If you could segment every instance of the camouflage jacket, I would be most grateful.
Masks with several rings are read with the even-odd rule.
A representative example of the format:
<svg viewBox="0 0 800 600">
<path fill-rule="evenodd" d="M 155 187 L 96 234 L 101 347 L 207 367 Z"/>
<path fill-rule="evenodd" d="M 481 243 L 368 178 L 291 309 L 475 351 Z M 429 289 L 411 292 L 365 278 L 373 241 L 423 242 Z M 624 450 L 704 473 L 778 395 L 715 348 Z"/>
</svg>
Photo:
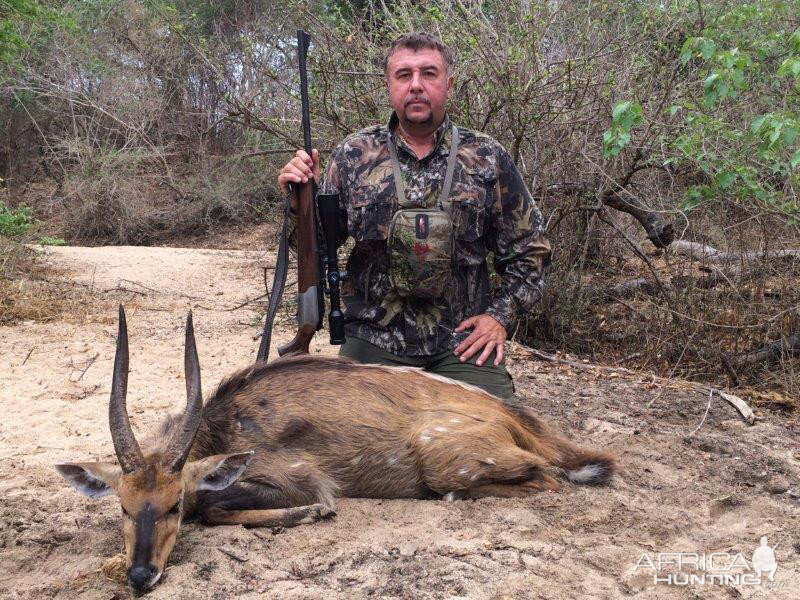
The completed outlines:
<svg viewBox="0 0 800 600">
<path fill-rule="evenodd" d="M 394 136 L 398 118 L 394 114 L 387 125 L 370 127 L 350 135 L 333 150 L 319 193 L 340 193 L 340 239 L 352 236 L 356 243 L 347 261 L 348 278 L 342 285 L 347 335 L 366 340 L 393 354 L 412 356 L 438 354 L 455 348 L 469 333 L 454 334 L 454 328 L 467 317 L 487 313 L 507 328 L 514 311 L 528 311 L 542 295 L 545 268 L 550 260 L 550 245 L 543 235 L 543 220 L 509 154 L 499 143 L 484 134 L 458 127 L 460 142 L 450 199 L 452 203 L 451 215 L 455 230 L 455 274 L 445 296 L 434 301 L 400 297 L 394 290 L 388 275 L 387 235 L 390 221 L 398 206 L 387 142 L 391 134 L 397 146 L 407 201 L 432 208 L 443 186 L 452 133 L 448 117 L 436 132 L 434 150 L 420 161 L 400 136 Z M 491 292 L 487 259 L 488 252 L 494 253 L 494 265 L 502 283 Z"/>
</svg>

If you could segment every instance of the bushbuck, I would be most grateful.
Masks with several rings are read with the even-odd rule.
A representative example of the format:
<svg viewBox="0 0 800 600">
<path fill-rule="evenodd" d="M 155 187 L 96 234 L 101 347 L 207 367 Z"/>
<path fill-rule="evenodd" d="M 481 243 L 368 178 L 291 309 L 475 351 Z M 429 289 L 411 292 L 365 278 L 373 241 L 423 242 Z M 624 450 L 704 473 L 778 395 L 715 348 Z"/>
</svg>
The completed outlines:
<svg viewBox="0 0 800 600">
<path fill-rule="evenodd" d="M 560 487 L 549 472 L 562 473 L 572 482 L 594 484 L 606 482 L 614 470 L 615 460 L 607 453 L 581 449 L 553 433 L 526 407 L 498 399 L 477 388 L 413 369 L 359 364 L 340 358 L 303 356 L 256 364 L 225 379 L 203 406 L 198 359 L 190 313 L 186 324 L 185 355 L 187 406 L 181 415 L 167 418 L 147 452 L 143 452 L 133 434 L 126 409 L 129 354 L 125 314 L 121 305 L 109 411 L 110 428 L 118 463 L 65 463 L 55 467 L 75 488 L 94 499 L 116 492 L 122 506 L 128 583 L 137 593 L 148 589 L 159 580 L 183 519 L 196 517 L 206 524 L 289 527 L 334 516 L 334 497 L 467 499 L 489 496 L 515 497 Z"/>
</svg>

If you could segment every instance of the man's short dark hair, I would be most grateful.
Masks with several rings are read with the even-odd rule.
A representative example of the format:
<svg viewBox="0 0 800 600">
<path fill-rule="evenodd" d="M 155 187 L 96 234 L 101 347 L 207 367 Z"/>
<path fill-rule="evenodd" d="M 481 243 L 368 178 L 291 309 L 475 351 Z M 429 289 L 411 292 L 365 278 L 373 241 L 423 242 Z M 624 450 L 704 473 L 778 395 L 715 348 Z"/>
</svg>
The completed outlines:
<svg viewBox="0 0 800 600">
<path fill-rule="evenodd" d="M 448 74 L 452 72 L 453 64 L 453 58 L 452 53 L 448 47 L 437 37 L 425 32 L 412 32 L 401 35 L 391 43 L 386 52 L 383 63 L 384 72 L 387 72 L 389 59 L 396 50 L 400 48 L 407 48 L 415 52 L 421 49 L 430 49 L 437 50 L 441 55 Z"/>
</svg>

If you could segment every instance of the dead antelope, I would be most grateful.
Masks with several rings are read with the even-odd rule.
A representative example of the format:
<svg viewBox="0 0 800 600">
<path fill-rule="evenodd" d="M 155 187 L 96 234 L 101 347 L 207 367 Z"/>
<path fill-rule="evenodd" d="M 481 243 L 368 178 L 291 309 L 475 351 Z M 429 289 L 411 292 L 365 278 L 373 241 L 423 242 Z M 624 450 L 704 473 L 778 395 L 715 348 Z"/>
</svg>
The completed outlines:
<svg viewBox="0 0 800 600">
<path fill-rule="evenodd" d="M 183 518 L 197 517 L 206 524 L 289 527 L 334 515 L 334 497 L 467 499 L 487 496 L 520 497 L 541 490 L 558 490 L 559 484 L 547 471 L 553 468 L 574 482 L 593 484 L 606 482 L 614 469 L 614 459 L 608 454 L 579 448 L 551 433 L 528 408 L 499 400 L 476 388 L 412 369 L 357 364 L 345 359 L 306 356 L 253 365 L 224 380 L 203 407 L 199 366 L 190 314 L 186 325 L 185 367 L 188 402 L 182 416 L 167 418 L 149 451 L 144 454 L 134 437 L 126 410 L 128 346 L 125 316 L 121 306 L 109 412 L 110 428 L 119 466 L 108 463 L 70 463 L 57 465 L 58 470 L 77 490 L 94 499 L 116 492 L 121 502 L 129 584 L 140 593 L 159 581 Z"/>
</svg>

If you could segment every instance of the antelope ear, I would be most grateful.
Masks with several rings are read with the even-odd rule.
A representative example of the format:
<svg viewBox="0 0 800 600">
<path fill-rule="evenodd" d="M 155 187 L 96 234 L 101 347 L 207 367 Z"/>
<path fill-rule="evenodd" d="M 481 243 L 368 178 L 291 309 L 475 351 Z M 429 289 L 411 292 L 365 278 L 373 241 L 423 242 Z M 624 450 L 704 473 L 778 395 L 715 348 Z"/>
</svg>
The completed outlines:
<svg viewBox="0 0 800 600">
<path fill-rule="evenodd" d="M 251 451 L 244 453 L 215 455 L 187 464 L 184 468 L 185 487 L 198 491 L 203 490 L 221 490 L 229 486 L 240 477 L 245 470 L 254 453 Z"/>
<path fill-rule="evenodd" d="M 55 465 L 56 470 L 78 491 L 90 498 L 97 499 L 116 492 L 121 474 L 121 468 L 115 464 L 98 462 L 96 463 L 65 463 Z"/>
</svg>

